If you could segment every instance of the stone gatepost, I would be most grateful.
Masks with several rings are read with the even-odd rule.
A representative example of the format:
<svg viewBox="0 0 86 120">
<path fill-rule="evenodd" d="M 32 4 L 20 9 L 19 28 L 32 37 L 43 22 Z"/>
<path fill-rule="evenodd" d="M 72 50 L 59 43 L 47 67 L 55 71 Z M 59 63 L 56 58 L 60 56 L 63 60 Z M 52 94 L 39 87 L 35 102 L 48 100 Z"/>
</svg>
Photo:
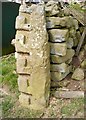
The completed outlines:
<svg viewBox="0 0 86 120">
<path fill-rule="evenodd" d="M 44 3 L 41 3 L 37 4 L 24 4 L 20 6 L 19 10 L 19 14 L 16 19 L 16 34 L 15 38 L 12 42 L 15 46 L 16 52 L 15 54 L 17 67 L 18 79 L 18 84 L 19 90 L 21 93 L 20 97 L 19 95 L 19 100 L 22 105 L 30 108 L 38 110 L 43 109 L 47 106 L 49 98 L 50 88 L 50 59 L 49 54 L 50 56 L 50 50 L 48 40 L 48 36 L 46 28 L 45 13 Z"/>
</svg>

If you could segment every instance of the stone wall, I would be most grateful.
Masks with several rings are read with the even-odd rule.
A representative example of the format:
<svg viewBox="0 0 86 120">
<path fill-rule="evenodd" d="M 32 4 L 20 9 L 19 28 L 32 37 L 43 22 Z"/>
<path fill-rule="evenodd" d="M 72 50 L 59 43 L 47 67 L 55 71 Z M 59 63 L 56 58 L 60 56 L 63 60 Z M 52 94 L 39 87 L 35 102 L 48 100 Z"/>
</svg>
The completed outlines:
<svg viewBox="0 0 86 120">
<path fill-rule="evenodd" d="M 58 4 L 59 3 L 57 3 L 53 1 L 47 3 L 45 9 L 46 7 L 45 11 L 46 9 L 46 14 L 47 28 L 49 36 L 50 52 L 50 57 L 51 65 L 50 69 L 51 73 L 51 86 L 56 86 L 59 82 L 60 81 L 64 79 L 72 70 L 72 65 L 71 63 L 73 55 L 74 57 L 75 52 L 72 48 L 78 44 L 73 42 L 75 42 L 74 40 L 76 36 L 76 32 L 78 28 L 78 21 L 72 17 L 70 16 L 61 15 L 64 14 L 64 10 L 63 13 L 61 9 Z"/>
<path fill-rule="evenodd" d="M 72 59 L 75 53 L 75 47 L 78 45 L 79 39 L 81 36 L 80 30 L 82 32 L 82 28 L 79 29 L 79 24 L 77 20 L 71 16 L 66 11 L 62 9 L 58 2 L 50 1 L 45 4 L 44 3 L 36 4 L 27 4 L 21 5 L 19 11 L 19 15 L 16 19 L 16 35 L 14 40 L 12 41 L 15 46 L 16 51 L 15 55 L 17 63 L 17 72 L 19 76 L 18 78 L 18 82 L 19 90 L 21 93 L 20 97 L 19 95 L 19 100 L 22 105 L 34 109 L 40 109 L 45 108 L 47 104 L 49 99 L 50 85 L 50 72 L 51 74 L 51 87 L 59 86 L 58 85 L 71 71 L 72 73 Z"/>
</svg>

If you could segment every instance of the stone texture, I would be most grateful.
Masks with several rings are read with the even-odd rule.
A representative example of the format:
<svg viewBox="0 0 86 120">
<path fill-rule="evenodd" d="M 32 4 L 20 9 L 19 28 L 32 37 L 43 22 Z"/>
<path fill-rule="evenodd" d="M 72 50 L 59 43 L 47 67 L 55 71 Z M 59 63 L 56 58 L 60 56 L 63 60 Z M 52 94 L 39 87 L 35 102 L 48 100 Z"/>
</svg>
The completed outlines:
<svg viewBox="0 0 86 120">
<path fill-rule="evenodd" d="M 50 71 L 54 72 L 55 71 L 62 72 L 60 73 L 65 73 L 67 70 L 68 65 L 65 63 L 61 63 L 63 64 L 51 64 L 50 69 Z"/>
<path fill-rule="evenodd" d="M 85 69 L 86 69 L 86 58 L 85 60 L 83 60 L 82 64 L 81 62 L 81 67 Z"/>
<path fill-rule="evenodd" d="M 72 76 L 72 79 L 79 80 L 83 80 L 84 78 L 84 73 L 83 69 L 79 68 L 77 68 L 74 72 Z"/>
<path fill-rule="evenodd" d="M 31 102 L 31 95 L 26 95 L 28 94 L 21 93 L 19 97 L 19 101 L 22 105 L 22 106 L 26 107 L 30 106 Z"/>
<path fill-rule="evenodd" d="M 53 92 L 53 96 L 57 97 L 55 98 L 60 98 L 65 99 L 63 98 L 67 99 L 71 99 L 75 98 L 73 99 L 77 98 L 75 99 L 80 98 L 84 98 L 84 91 L 65 91 L 60 90 L 56 91 L 54 94 Z"/>
<path fill-rule="evenodd" d="M 67 59 L 66 64 L 70 65 L 72 62 L 72 58 L 68 60 Z"/>
<path fill-rule="evenodd" d="M 47 22 L 47 27 L 48 29 L 53 28 L 65 28 L 63 27 L 67 28 L 74 27 L 72 26 L 75 25 L 76 27 L 76 29 L 78 29 L 78 25 L 75 20 L 75 22 L 72 20 L 74 19 L 70 16 L 66 16 L 62 17 L 48 17 L 46 18 Z M 73 25 L 73 22 L 75 23 Z M 75 24 L 76 22 L 76 25 Z"/>
<path fill-rule="evenodd" d="M 54 81 L 60 81 L 66 77 L 71 71 L 72 70 L 72 66 L 70 66 L 66 69 L 68 70 L 64 73 L 58 72 L 51 72 L 51 80 Z"/>
<path fill-rule="evenodd" d="M 84 49 L 86 52 L 86 44 L 85 42 Z"/>
<path fill-rule="evenodd" d="M 74 47 L 77 47 L 79 40 L 79 38 L 78 40 L 76 36 L 74 36 L 73 39 L 74 43 Z"/>
<path fill-rule="evenodd" d="M 18 85 L 19 91 L 26 93 L 28 93 L 27 87 L 28 88 L 30 81 L 30 75 L 19 75 L 18 78 Z"/>
<path fill-rule="evenodd" d="M 66 41 L 69 35 L 68 30 L 69 29 L 53 29 L 48 31 L 49 35 L 49 40 L 52 42 L 61 42 Z"/>
<path fill-rule="evenodd" d="M 61 63 L 66 62 L 72 58 L 74 56 L 75 52 L 73 49 L 67 49 L 67 52 L 65 56 L 52 55 L 50 55 L 51 61 L 53 63 Z"/>
<path fill-rule="evenodd" d="M 67 86 L 70 82 L 70 80 L 66 79 L 63 80 L 58 82 L 59 81 L 51 81 L 51 87 L 56 87 L 60 88 L 61 87 L 62 88 L 67 87 Z"/>
<path fill-rule="evenodd" d="M 79 52 L 78 58 L 80 62 L 81 63 L 85 58 L 85 53 L 86 51 L 84 49 L 80 49 L 82 50 Z"/>
<path fill-rule="evenodd" d="M 34 11 L 32 11 L 32 7 L 28 5 L 24 4 L 20 6 L 19 11 L 21 13 L 26 13 L 30 14 Z"/>
<path fill-rule="evenodd" d="M 43 111 L 44 110 L 46 106 L 44 105 L 47 103 L 43 104 L 42 101 L 44 98 L 42 97 L 40 97 L 40 100 L 38 100 L 31 95 L 23 93 L 21 93 L 21 95 L 19 97 L 19 101 L 21 104 L 23 106 L 27 108 L 30 108 L 31 109 Z"/>
<path fill-rule="evenodd" d="M 29 63 L 31 63 L 31 59 L 29 54 L 21 54 L 17 53 L 17 58 L 16 63 L 17 69 L 17 73 L 22 74 L 31 74 L 32 70 L 31 64 Z M 29 60 L 29 58 L 30 58 L 30 59 Z"/>
<path fill-rule="evenodd" d="M 74 45 L 74 43 L 73 38 L 70 38 L 70 36 L 66 42 L 67 44 L 67 48 L 71 49 Z"/>
<path fill-rule="evenodd" d="M 13 41 L 14 46 L 15 44 L 16 52 L 15 54 L 17 66 L 17 72 L 19 75 L 18 82 L 19 90 L 22 92 L 19 98 L 20 103 L 24 106 L 30 107 L 32 109 L 37 109 L 35 110 L 41 109 L 46 107 L 49 99 L 50 87 L 50 58 L 49 60 L 50 52 L 50 47 L 48 41 L 48 36 L 46 28 L 46 22 L 45 17 L 44 4 L 32 4 L 31 6 L 21 5 L 19 11 L 20 11 L 19 15 L 16 20 L 16 28 L 17 30 L 15 38 Z M 32 27 L 31 28 L 30 30 L 23 27 L 27 24 L 28 24 Z M 30 95 L 30 99 L 29 97 Z M 24 94 L 25 93 L 27 94 Z"/>
<path fill-rule="evenodd" d="M 49 57 L 49 46 L 45 46 L 48 47 L 48 49 L 46 48 L 44 52 L 40 51 L 39 50 L 37 54 L 36 52 L 38 51 L 34 50 L 33 52 L 27 53 L 22 54 L 24 53 L 16 53 L 16 58 L 17 56 L 16 61 L 17 69 L 17 73 L 22 74 L 31 74 L 34 68 L 37 67 L 46 67 L 47 64 L 49 64 L 49 58 L 48 60 Z M 45 56 L 43 56 L 44 53 Z M 39 56 L 39 60 L 38 58 Z"/>
<path fill-rule="evenodd" d="M 50 2 L 47 2 L 45 6 L 46 16 L 51 16 L 60 14 L 59 13 L 59 11 L 58 2 L 56 2 L 52 0 L 48 1 Z"/>
<path fill-rule="evenodd" d="M 65 56 L 67 51 L 67 47 L 66 43 L 50 43 L 50 53 L 56 55 L 54 54 L 61 56 Z"/>
<path fill-rule="evenodd" d="M 42 32 L 43 36 L 41 35 L 42 36 L 38 35 L 41 34 L 40 27 L 43 27 L 41 26 L 40 25 L 39 29 L 38 31 L 38 27 L 36 32 L 35 30 L 37 29 L 33 28 L 36 29 L 30 32 L 26 31 L 17 31 L 16 34 L 15 38 L 16 38 L 14 42 L 15 44 L 16 51 L 18 52 L 31 53 L 31 51 L 35 51 L 42 52 L 42 46 L 44 43 L 44 46 L 48 46 L 48 52 L 49 50 L 49 46 L 47 42 L 46 43 L 46 39 L 43 38 L 47 38 L 48 40 L 48 36 L 45 28 L 44 32 L 42 28 L 43 34 Z M 43 48 L 46 49 L 46 48 L 47 47 Z M 39 32 L 40 30 L 40 34 Z M 45 33 L 46 31 L 46 35 Z"/>
<path fill-rule="evenodd" d="M 14 42 L 15 46 L 16 52 L 20 52 L 29 53 L 31 48 L 30 45 L 27 44 L 29 40 L 29 37 L 30 35 L 28 31 L 24 31 L 20 30 L 22 31 L 17 31 L 16 33 Z"/>
<path fill-rule="evenodd" d="M 76 30 L 79 28 L 78 21 L 77 19 L 73 19 L 74 27 Z"/>
<path fill-rule="evenodd" d="M 76 31 L 74 27 L 71 27 L 69 31 L 69 36 L 72 38 L 76 36 Z"/>
<path fill-rule="evenodd" d="M 27 30 L 31 31 L 32 27 L 31 29 L 30 19 L 29 21 L 30 17 L 28 14 L 24 15 L 20 14 L 21 15 L 17 16 L 16 21 L 15 28 L 21 30 Z"/>
</svg>

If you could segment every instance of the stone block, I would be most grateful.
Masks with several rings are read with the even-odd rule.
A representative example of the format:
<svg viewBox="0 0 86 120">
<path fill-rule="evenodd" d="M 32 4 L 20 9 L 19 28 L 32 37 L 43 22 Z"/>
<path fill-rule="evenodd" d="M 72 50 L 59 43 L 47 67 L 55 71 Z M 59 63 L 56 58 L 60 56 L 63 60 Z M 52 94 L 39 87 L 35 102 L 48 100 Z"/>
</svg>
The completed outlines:
<svg viewBox="0 0 86 120">
<path fill-rule="evenodd" d="M 66 42 L 67 44 L 67 48 L 71 49 L 74 45 L 74 43 L 73 38 L 70 38 L 70 36 Z"/>
<path fill-rule="evenodd" d="M 74 56 L 75 52 L 73 49 L 67 49 L 67 52 L 65 56 L 54 55 L 50 55 L 51 62 L 54 63 L 60 63 L 67 62 L 69 60 Z"/>
<path fill-rule="evenodd" d="M 17 39 L 15 39 L 15 48 L 16 52 L 23 53 L 30 53 L 30 48 L 26 48 L 28 47 L 24 45 L 26 44 L 21 44 L 22 41 Z"/>
<path fill-rule="evenodd" d="M 69 36 L 72 38 L 76 36 L 76 32 L 75 28 L 71 27 L 69 31 Z"/>
<path fill-rule="evenodd" d="M 51 1 L 47 2 L 47 4 L 45 6 L 46 16 L 52 16 L 60 14 L 59 13 L 59 11 L 58 2 L 52 1 Z"/>
<path fill-rule="evenodd" d="M 73 18 L 73 23 L 76 30 L 78 30 L 79 26 L 78 24 L 78 20 Z"/>
<path fill-rule="evenodd" d="M 46 101 L 49 97 L 49 93 L 50 81 L 49 77 L 50 79 L 50 70 L 49 72 L 50 68 L 51 67 L 47 66 L 45 67 L 38 67 L 34 68 L 31 75 L 30 86 L 28 88 L 28 93 L 30 93 L 36 98 L 43 97 L 43 95 L 46 99 Z"/>
<path fill-rule="evenodd" d="M 77 31 L 75 37 L 73 37 L 74 45 L 75 48 L 78 44 L 80 40 L 81 36 L 80 31 Z"/>
<path fill-rule="evenodd" d="M 86 59 L 82 61 L 81 66 L 83 69 L 86 69 Z"/>
<path fill-rule="evenodd" d="M 34 96 L 28 94 L 22 93 L 21 94 L 19 97 L 19 101 L 23 107 L 24 107 L 34 110 L 38 110 L 43 111 L 47 105 L 45 104 L 47 103 L 43 104 L 42 100 L 43 102 L 43 97 L 42 97 L 38 99 L 34 98 Z"/>
<path fill-rule="evenodd" d="M 17 53 L 17 61 L 16 59 L 17 72 L 19 74 L 29 74 L 27 75 L 31 74 L 32 70 L 31 63 L 32 62 L 30 58 L 29 60 L 30 56 L 31 55 L 27 54 Z"/>
<path fill-rule="evenodd" d="M 21 13 L 26 13 L 31 14 L 33 12 L 31 6 L 24 4 L 20 6 L 19 11 Z"/>
<path fill-rule="evenodd" d="M 70 16 L 67 16 L 63 17 L 46 17 L 47 23 L 47 27 L 48 29 L 55 28 L 63 28 L 61 27 L 69 28 L 73 26 L 73 18 Z M 75 25 L 75 22 L 74 23 Z M 77 25 L 76 26 L 77 28 Z"/>
<path fill-rule="evenodd" d="M 65 79 L 61 81 L 51 81 L 51 87 L 55 87 L 62 88 L 67 87 L 67 86 L 70 82 L 70 80 L 66 79 Z"/>
<path fill-rule="evenodd" d="M 21 15 L 17 16 L 16 21 L 15 28 L 19 30 L 26 30 L 31 31 L 32 29 L 29 19 L 30 18 L 29 14 L 27 17 L 27 15 L 23 15 L 19 14 Z M 24 14 L 26 14 L 25 12 Z"/>
<path fill-rule="evenodd" d="M 84 78 L 84 73 L 83 69 L 79 68 L 75 69 L 75 70 L 72 76 L 72 79 L 79 80 L 83 80 Z"/>
<path fill-rule="evenodd" d="M 64 73 L 59 72 L 55 71 L 57 72 L 51 72 L 51 80 L 54 81 L 60 81 L 66 77 L 71 71 L 72 70 L 72 66 L 70 66 L 66 69 L 68 70 Z"/>
<path fill-rule="evenodd" d="M 34 32 L 22 31 L 18 31 L 16 32 L 15 41 L 13 41 L 13 43 L 15 46 L 15 48 L 17 52 L 29 53 L 33 54 L 32 53 L 34 54 L 34 52 L 40 55 L 41 58 L 43 54 L 42 54 L 43 52 L 43 48 L 45 53 L 46 53 L 46 47 L 48 52 L 50 50 L 48 40 L 48 36 L 46 32 L 46 34 L 42 34 L 45 36 L 40 36 L 40 34 L 37 30 L 34 34 Z M 48 54 L 47 54 L 49 57 L 49 54 L 47 51 Z M 40 52 L 41 54 L 41 55 L 39 54 Z M 44 43 L 44 47 L 43 45 Z M 45 38 L 47 39 L 44 39 Z"/>
<path fill-rule="evenodd" d="M 68 29 L 63 29 L 65 30 L 61 29 L 53 29 L 48 31 L 49 35 L 49 40 L 52 42 L 62 42 L 67 40 L 69 35 Z"/>
<path fill-rule="evenodd" d="M 29 32 L 28 31 L 18 31 L 16 32 L 16 36 L 15 36 L 14 45 L 15 45 L 16 52 L 24 52 L 24 53 L 29 53 L 30 52 L 30 47 L 28 47 L 27 43 L 28 43 L 29 39 L 28 39 L 29 38 Z M 29 46 L 31 46 L 29 45 Z"/>
<path fill-rule="evenodd" d="M 26 13 L 19 12 L 19 15 L 17 16 L 23 16 L 25 19 L 25 23 L 28 23 L 29 25 L 30 21 L 30 14 Z"/>
<path fill-rule="evenodd" d="M 18 87 L 20 92 L 28 93 L 29 94 L 27 90 L 27 89 L 29 85 L 30 79 L 30 75 L 19 75 L 18 78 Z"/>
<path fill-rule="evenodd" d="M 29 105 L 30 107 L 31 101 L 31 95 L 26 94 L 22 93 L 21 93 L 19 97 L 19 101 L 22 105 L 23 106 L 27 108 L 28 108 Z"/>
<path fill-rule="evenodd" d="M 46 67 L 47 64 L 49 64 L 49 54 L 48 56 L 49 52 L 48 55 L 46 49 L 44 52 L 41 51 L 37 53 L 34 49 L 33 54 L 29 53 L 24 53 L 26 54 L 21 53 L 17 53 L 17 51 L 15 55 L 16 57 L 17 72 L 19 74 L 31 74 L 34 68 L 37 67 Z M 39 60 L 38 58 L 39 56 Z"/>
<path fill-rule="evenodd" d="M 63 73 L 65 73 L 67 70 L 68 65 L 66 63 L 62 63 L 60 64 L 51 64 L 50 67 L 50 71 L 52 72 L 57 71 Z"/>
<path fill-rule="evenodd" d="M 50 53 L 54 55 L 65 56 L 67 51 L 67 47 L 66 43 L 50 43 Z"/>
<path fill-rule="evenodd" d="M 45 98 L 42 97 L 44 96 L 39 97 L 38 99 L 33 97 L 33 95 L 31 99 L 31 103 L 30 107 L 31 109 L 43 111 L 48 105 L 48 103 L 47 105 L 48 101 L 47 102 L 47 104 Z"/>
<path fill-rule="evenodd" d="M 73 36 L 74 47 L 78 47 L 77 46 L 79 42 L 79 39 L 77 39 L 76 35 L 74 38 Z"/>
</svg>

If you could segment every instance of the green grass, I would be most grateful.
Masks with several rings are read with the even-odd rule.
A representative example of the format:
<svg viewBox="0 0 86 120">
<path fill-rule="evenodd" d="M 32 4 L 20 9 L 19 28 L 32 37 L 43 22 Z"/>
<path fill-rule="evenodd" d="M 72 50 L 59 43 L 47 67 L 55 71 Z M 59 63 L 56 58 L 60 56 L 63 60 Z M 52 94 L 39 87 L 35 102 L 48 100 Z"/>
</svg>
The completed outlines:
<svg viewBox="0 0 86 120">
<path fill-rule="evenodd" d="M 0 73 L 2 73 L 2 75 L 0 75 L 0 83 L 9 85 L 10 87 L 10 89 L 16 89 L 18 87 L 17 84 L 17 74 L 15 74 L 16 67 L 15 63 L 16 61 L 13 53 L 12 55 L 8 56 L 5 58 L 4 57 L 1 59 L 0 68 Z M 2 66 L 2 67 L 1 68 L 1 66 Z"/>
<path fill-rule="evenodd" d="M 19 100 L 14 97 L 13 98 L 10 96 L 5 96 L 5 97 L 2 103 L 2 117 L 5 118 L 9 118 L 7 117 L 12 118 L 32 118 L 39 117 L 42 113 L 39 111 L 31 111 L 30 109 L 26 108 L 23 107 L 19 105 L 18 101 Z"/>
<path fill-rule="evenodd" d="M 67 116 L 69 117 L 74 116 L 77 111 L 79 111 L 83 113 L 84 113 L 84 99 L 82 98 L 78 98 L 80 99 L 72 99 L 70 103 L 66 105 L 63 106 L 61 110 L 62 114 L 64 118 Z M 75 111 L 76 111 L 76 112 L 75 113 Z"/>
<path fill-rule="evenodd" d="M 10 112 L 11 108 L 13 107 L 13 103 L 11 99 L 11 96 L 7 96 L 6 95 L 5 100 L 2 101 L 2 117 L 5 116 L 3 117 L 7 117 Z"/>
</svg>

